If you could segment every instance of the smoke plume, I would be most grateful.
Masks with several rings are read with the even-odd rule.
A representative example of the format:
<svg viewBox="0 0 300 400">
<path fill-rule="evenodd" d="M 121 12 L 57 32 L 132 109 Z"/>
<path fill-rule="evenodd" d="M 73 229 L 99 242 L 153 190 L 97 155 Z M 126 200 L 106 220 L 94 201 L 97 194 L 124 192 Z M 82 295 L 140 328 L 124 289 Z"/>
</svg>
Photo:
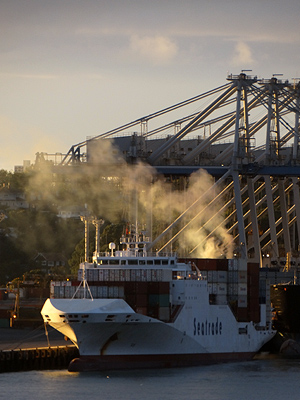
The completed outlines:
<svg viewBox="0 0 300 400">
<path fill-rule="evenodd" d="M 122 221 L 134 225 L 138 222 L 139 229 L 145 230 L 154 238 L 158 236 L 177 219 L 179 220 L 156 245 L 155 251 L 169 243 L 165 248 L 178 251 L 180 255 L 207 258 L 232 257 L 232 238 L 226 231 L 223 221 L 223 216 L 218 214 L 220 207 L 219 203 L 213 201 L 217 194 L 215 189 L 211 190 L 213 183 L 213 178 L 202 169 L 193 174 L 188 180 L 180 178 L 172 182 L 160 177 L 151 166 L 140 163 L 133 165 L 127 164 L 122 156 L 113 146 L 110 140 L 99 140 L 90 142 L 88 162 L 84 163 L 66 166 L 54 166 L 48 162 L 40 162 L 31 174 L 29 191 L 36 199 L 54 209 L 65 209 L 77 207 L 83 212 L 87 212 L 92 216 L 99 217 L 114 223 Z"/>
</svg>

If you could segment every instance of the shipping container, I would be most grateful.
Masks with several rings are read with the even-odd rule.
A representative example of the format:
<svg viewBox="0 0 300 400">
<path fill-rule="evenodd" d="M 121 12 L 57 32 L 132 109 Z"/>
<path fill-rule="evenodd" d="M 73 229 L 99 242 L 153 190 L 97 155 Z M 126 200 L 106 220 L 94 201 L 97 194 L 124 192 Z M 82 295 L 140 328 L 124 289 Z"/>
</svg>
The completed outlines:
<svg viewBox="0 0 300 400">
<path fill-rule="evenodd" d="M 147 307 L 143 307 L 137 306 L 135 312 L 136 310 L 136 313 L 144 315 L 147 315 Z"/>
<path fill-rule="evenodd" d="M 65 287 L 64 286 L 60 286 L 59 289 L 60 289 L 59 292 L 59 298 L 64 298 L 65 292 Z"/>
<path fill-rule="evenodd" d="M 226 305 L 227 303 L 227 295 L 219 294 L 215 297 L 215 301 L 217 305 Z"/>
<path fill-rule="evenodd" d="M 216 284 L 217 286 L 217 294 L 220 295 L 225 295 L 226 297 L 227 293 L 227 284 L 225 283 L 218 283 Z"/>
<path fill-rule="evenodd" d="M 124 286 L 119 286 L 119 298 L 122 298 L 123 300 L 124 296 Z"/>
<path fill-rule="evenodd" d="M 212 283 L 212 294 L 215 294 L 215 296 L 218 292 L 218 284 L 216 283 Z"/>
<path fill-rule="evenodd" d="M 66 286 L 65 289 L 65 298 L 70 298 L 71 297 L 70 290 L 72 287 L 73 286 Z"/>
<path fill-rule="evenodd" d="M 147 269 L 146 272 L 146 277 L 147 275 L 146 279 L 149 283 L 152 279 L 152 273 L 151 269 Z"/>
<path fill-rule="evenodd" d="M 209 295 L 210 294 L 214 293 L 213 292 L 213 284 L 212 283 L 208 283 L 207 286 Z"/>
<path fill-rule="evenodd" d="M 111 270 L 107 269 L 104 269 L 103 272 L 103 281 L 105 281 L 105 282 L 109 281 L 109 271 Z"/>
<path fill-rule="evenodd" d="M 130 269 L 126 269 L 125 272 L 125 281 L 129 282 L 131 279 L 131 274 Z"/>
<path fill-rule="evenodd" d="M 161 294 L 169 294 L 170 290 L 170 283 L 168 282 L 159 282 L 158 285 L 158 293 Z"/>
<path fill-rule="evenodd" d="M 159 307 L 159 314 L 158 316 L 159 320 L 165 321 L 169 321 L 170 317 L 170 312 L 169 307 Z"/>
<path fill-rule="evenodd" d="M 210 283 L 214 282 L 213 281 L 213 271 L 209 270 L 208 272 L 207 270 L 207 281 Z"/>
<path fill-rule="evenodd" d="M 241 295 L 247 295 L 247 284 L 245 283 L 238 283 L 238 293 L 239 297 Z"/>
<path fill-rule="evenodd" d="M 238 293 L 238 284 L 236 283 L 229 283 L 227 286 L 227 293 L 230 295 L 237 295 Z"/>
<path fill-rule="evenodd" d="M 103 293 L 103 298 L 108 298 L 108 287 L 107 286 L 103 286 L 102 289 L 103 290 L 102 295 Z"/>
<path fill-rule="evenodd" d="M 238 298 L 238 307 L 241 308 L 247 308 L 248 303 L 247 302 L 247 296 L 245 295 L 239 295 Z"/>
<path fill-rule="evenodd" d="M 228 272 L 226 271 L 217 271 L 217 282 L 222 283 L 226 283 L 228 278 Z"/>
<path fill-rule="evenodd" d="M 160 294 L 159 297 L 159 306 L 162 307 L 169 307 L 169 301 L 170 299 L 168 294 Z"/>
<path fill-rule="evenodd" d="M 247 283 L 247 271 L 238 271 L 238 283 Z"/>
<path fill-rule="evenodd" d="M 108 287 L 108 298 L 114 298 L 114 288 L 115 287 L 112 286 Z"/>
<path fill-rule="evenodd" d="M 99 269 L 98 273 L 99 275 L 99 281 L 104 281 L 104 270 L 103 269 Z"/>
<path fill-rule="evenodd" d="M 236 268 L 240 271 L 247 271 L 247 260 L 242 258 L 238 259 L 238 268 Z"/>
<path fill-rule="evenodd" d="M 137 307 L 147 307 L 147 298 L 148 300 L 147 294 L 137 294 L 136 297 L 136 303 Z"/>
<path fill-rule="evenodd" d="M 136 281 L 136 270 L 135 269 L 131 269 L 130 272 L 130 280 L 132 281 Z"/>
<path fill-rule="evenodd" d="M 116 281 L 120 281 L 120 270 L 119 269 L 115 269 L 115 278 L 114 276 L 115 280 Z"/>
<path fill-rule="evenodd" d="M 136 294 L 147 294 L 148 289 L 148 285 L 147 282 L 136 282 L 135 286 L 135 290 Z"/>
<path fill-rule="evenodd" d="M 98 293 L 97 290 L 97 286 L 90 286 L 90 290 L 93 298 L 96 298 Z"/>
<path fill-rule="evenodd" d="M 241 322 L 245 322 L 248 321 L 248 312 L 247 308 L 243 307 L 238 307 L 236 311 L 236 316 L 237 320 Z"/>
<path fill-rule="evenodd" d="M 218 272 L 217 270 L 213 270 L 212 273 L 212 281 L 213 283 L 217 283 L 218 281 Z"/>
<path fill-rule="evenodd" d="M 157 306 L 159 305 L 159 295 L 157 294 L 149 294 L 148 297 L 148 303 L 150 307 Z"/>
</svg>

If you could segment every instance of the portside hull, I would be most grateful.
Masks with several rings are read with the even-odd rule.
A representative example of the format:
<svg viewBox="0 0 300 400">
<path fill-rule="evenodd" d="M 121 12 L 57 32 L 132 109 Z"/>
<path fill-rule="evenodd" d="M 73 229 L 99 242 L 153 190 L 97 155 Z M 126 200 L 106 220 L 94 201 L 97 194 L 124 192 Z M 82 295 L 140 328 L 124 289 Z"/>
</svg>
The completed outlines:
<svg viewBox="0 0 300 400">
<path fill-rule="evenodd" d="M 187 367 L 237 361 L 247 361 L 252 359 L 256 353 L 246 352 L 241 352 L 239 353 L 216 353 L 194 354 L 159 354 L 137 355 L 120 355 L 90 356 L 82 356 L 71 361 L 67 371 L 71 372 L 96 371 L 127 369 L 139 369 L 164 368 Z"/>
</svg>

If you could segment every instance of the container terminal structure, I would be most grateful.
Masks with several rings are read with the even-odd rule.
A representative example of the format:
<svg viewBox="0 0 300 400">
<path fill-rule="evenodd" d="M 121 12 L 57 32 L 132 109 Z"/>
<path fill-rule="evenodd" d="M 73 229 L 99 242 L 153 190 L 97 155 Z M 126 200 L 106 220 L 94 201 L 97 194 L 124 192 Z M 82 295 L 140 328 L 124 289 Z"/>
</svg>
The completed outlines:
<svg viewBox="0 0 300 400">
<path fill-rule="evenodd" d="M 277 74 L 268 79 L 260 79 L 256 76 L 248 75 L 249 71 L 243 71 L 238 75 L 229 75 L 225 84 L 214 89 L 96 136 L 90 137 L 80 143 L 72 146 L 66 154 L 57 153 L 53 155 L 37 152 L 36 164 L 45 160 L 52 160 L 56 167 L 70 167 L 86 164 L 98 164 L 104 141 L 110 140 L 125 160 L 131 164 L 142 162 L 151 166 L 160 175 L 173 182 L 187 182 L 191 174 L 200 169 L 204 169 L 214 178 L 213 183 L 207 192 L 217 192 L 207 207 L 212 207 L 215 201 L 222 204 L 212 219 L 222 213 L 225 217 L 226 231 L 232 235 L 236 255 L 264 266 L 298 267 L 300 238 L 300 197 L 299 188 L 300 166 L 299 141 L 299 112 L 300 84 L 299 79 L 283 80 Z M 155 240 L 149 244 L 148 250 L 157 248 L 157 244 L 166 241 L 157 251 L 162 251 L 176 241 L 187 225 L 200 216 L 191 208 L 171 222 Z M 204 225 L 198 228 L 206 233 L 208 238 L 214 234 L 214 230 L 208 230 Z M 197 246 L 188 250 L 188 256 L 193 257 Z"/>
</svg>

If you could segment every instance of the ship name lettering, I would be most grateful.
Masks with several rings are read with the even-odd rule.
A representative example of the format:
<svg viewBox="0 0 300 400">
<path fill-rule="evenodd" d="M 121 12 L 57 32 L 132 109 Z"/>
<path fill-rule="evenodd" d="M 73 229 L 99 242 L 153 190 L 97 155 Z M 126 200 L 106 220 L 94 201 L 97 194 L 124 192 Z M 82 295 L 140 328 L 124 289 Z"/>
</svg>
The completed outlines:
<svg viewBox="0 0 300 400">
<path fill-rule="evenodd" d="M 215 322 L 210 322 L 206 320 L 205 322 L 201 322 L 194 318 L 194 336 L 198 336 L 203 335 L 201 336 L 210 335 L 221 335 L 222 333 L 222 322 L 218 320 L 218 317 Z"/>
</svg>

